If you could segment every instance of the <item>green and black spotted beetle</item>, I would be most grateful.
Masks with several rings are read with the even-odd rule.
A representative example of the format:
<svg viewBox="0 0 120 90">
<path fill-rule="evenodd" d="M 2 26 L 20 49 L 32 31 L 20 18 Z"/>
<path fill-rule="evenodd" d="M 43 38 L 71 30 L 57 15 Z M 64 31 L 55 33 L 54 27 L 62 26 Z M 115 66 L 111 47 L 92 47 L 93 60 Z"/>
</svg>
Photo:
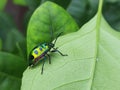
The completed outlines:
<svg viewBox="0 0 120 90">
<path fill-rule="evenodd" d="M 55 47 L 55 44 L 58 38 L 61 34 L 61 32 L 57 37 L 53 43 L 52 42 L 48 43 L 45 43 L 37 45 L 35 48 L 33 48 L 29 55 L 29 67 L 32 67 L 38 63 L 36 62 L 43 60 L 42 71 L 41 69 L 41 74 L 43 74 L 43 70 L 45 61 L 45 58 L 48 57 L 49 59 L 49 64 L 51 64 L 51 59 L 49 54 L 47 53 L 50 52 L 58 52 L 59 54 L 63 56 L 67 56 L 67 54 L 62 54 L 57 48 L 53 48 Z"/>
</svg>

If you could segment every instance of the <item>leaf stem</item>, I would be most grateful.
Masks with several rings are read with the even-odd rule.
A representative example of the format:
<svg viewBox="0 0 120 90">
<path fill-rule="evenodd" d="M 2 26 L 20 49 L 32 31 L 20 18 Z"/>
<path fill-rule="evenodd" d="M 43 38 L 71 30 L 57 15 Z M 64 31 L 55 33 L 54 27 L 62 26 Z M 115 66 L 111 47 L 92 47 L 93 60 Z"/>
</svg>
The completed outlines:
<svg viewBox="0 0 120 90">
<path fill-rule="evenodd" d="M 95 53 L 96 52 L 95 54 L 96 60 L 98 55 L 99 49 L 98 50 L 99 45 L 100 33 L 100 26 L 101 22 L 102 8 L 103 0 L 99 0 L 99 5 L 97 14 L 96 27 L 96 49 Z"/>
</svg>

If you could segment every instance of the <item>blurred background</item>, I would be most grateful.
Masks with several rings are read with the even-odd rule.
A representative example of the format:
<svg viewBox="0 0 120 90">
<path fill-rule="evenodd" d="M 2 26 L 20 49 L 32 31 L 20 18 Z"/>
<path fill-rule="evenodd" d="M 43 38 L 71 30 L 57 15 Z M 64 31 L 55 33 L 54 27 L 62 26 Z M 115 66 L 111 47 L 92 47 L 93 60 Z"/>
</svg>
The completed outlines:
<svg viewBox="0 0 120 90">
<path fill-rule="evenodd" d="M 98 4 L 99 0 L 55 0 L 0 0 L 0 90 L 19 90 L 20 88 L 22 75 L 27 66 L 26 51 L 26 35 L 28 23 L 32 14 L 35 10 L 38 7 L 43 3 L 47 1 L 51 1 L 59 5 L 65 9 L 74 19 L 79 26 L 80 27 L 90 20 L 96 13 L 97 12 Z M 120 5 L 120 0 L 104 0 L 103 11 L 103 15 L 107 21 L 111 26 L 113 28 L 117 31 L 119 32 L 120 30 L 120 9 L 119 11 Z"/>
<path fill-rule="evenodd" d="M 15 42 L 13 41 L 17 41 L 19 42 L 24 40 L 26 36 L 27 26 L 31 16 L 35 9 L 43 3 L 47 1 L 51 1 L 56 3 L 63 7 L 75 20 L 78 23 L 79 27 L 80 27 L 88 21 L 94 16 L 97 11 L 98 3 L 99 0 L 67 0 L 63 1 L 59 0 L 0 0 L 0 38 L 2 39 L 3 45 L 2 50 L 6 51 L 10 51 L 17 53 L 12 49 L 14 49 L 15 45 L 14 47 Z M 118 0 L 104 0 L 103 14 L 106 19 L 111 26 L 118 31 L 120 31 L 120 9 L 119 11 L 120 5 L 120 1 Z M 11 39 L 12 43 L 10 41 Z M 16 36 L 14 36 L 15 34 Z M 17 37 L 15 38 L 13 37 Z"/>
</svg>

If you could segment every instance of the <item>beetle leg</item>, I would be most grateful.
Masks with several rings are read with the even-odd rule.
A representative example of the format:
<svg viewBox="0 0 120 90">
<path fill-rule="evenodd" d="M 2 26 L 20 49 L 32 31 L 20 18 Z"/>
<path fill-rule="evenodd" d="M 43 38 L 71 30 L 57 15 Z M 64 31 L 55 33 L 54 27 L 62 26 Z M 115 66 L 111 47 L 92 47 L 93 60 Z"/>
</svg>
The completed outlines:
<svg viewBox="0 0 120 90">
<path fill-rule="evenodd" d="M 56 49 L 58 48 L 52 48 L 54 49 L 50 52 L 58 52 L 60 55 L 65 56 L 69 56 L 66 54 L 64 54 L 58 50 Z"/>
<path fill-rule="evenodd" d="M 43 59 L 43 63 L 41 71 L 41 74 L 43 74 L 44 67 L 45 61 L 45 59 Z"/>
<path fill-rule="evenodd" d="M 49 54 L 45 54 L 47 55 L 49 60 L 49 64 L 51 64 L 51 58 Z"/>
<path fill-rule="evenodd" d="M 57 49 L 58 51 L 58 47 L 54 48 L 52 48 L 56 50 Z"/>
</svg>

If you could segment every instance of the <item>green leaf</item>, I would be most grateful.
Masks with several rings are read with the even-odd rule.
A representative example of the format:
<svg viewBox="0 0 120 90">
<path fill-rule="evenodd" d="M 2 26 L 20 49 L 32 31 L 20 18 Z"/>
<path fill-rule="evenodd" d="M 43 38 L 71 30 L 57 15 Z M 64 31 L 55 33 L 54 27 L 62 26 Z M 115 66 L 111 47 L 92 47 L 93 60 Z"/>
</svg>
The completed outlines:
<svg viewBox="0 0 120 90">
<path fill-rule="evenodd" d="M 2 40 L 0 38 L 0 51 L 2 48 Z"/>
<path fill-rule="evenodd" d="M 3 44 L 4 44 L 6 38 L 5 38 L 9 32 L 10 32 L 13 27 L 15 28 L 15 24 L 13 20 L 13 18 L 9 17 L 11 16 L 3 12 L 0 12 L 0 37 L 3 41 Z M 3 45 L 3 46 L 4 46 L 5 45 Z"/>
<path fill-rule="evenodd" d="M 52 41 L 54 37 L 55 38 L 59 33 L 63 32 L 63 34 L 69 33 L 77 30 L 78 28 L 77 24 L 75 22 L 71 17 L 64 9 L 53 3 L 48 1 L 48 2 L 45 3 L 38 8 L 36 10 L 32 16 L 30 20 L 27 32 L 27 45 L 28 53 L 29 53 L 31 49 L 35 47 L 37 44 L 45 42 L 50 42 L 52 37 Z M 50 33 L 53 32 L 53 35 Z"/>
<path fill-rule="evenodd" d="M 3 52 L 0 52 L 0 89 L 3 90 L 18 90 L 20 89 L 21 81 L 22 74 L 26 67 L 26 62 L 22 60 L 24 59 L 17 56 L 15 56 L 11 54 Z"/>
<path fill-rule="evenodd" d="M 7 0 L 0 0 L 0 11 L 3 10 L 7 2 Z"/>
<path fill-rule="evenodd" d="M 16 29 L 15 24 L 13 20 L 13 18 L 12 18 L 7 14 L 3 12 L 0 12 L 0 37 L 2 40 L 2 46 L 4 51 L 11 52 L 17 54 L 19 53 L 18 50 L 17 46 L 16 48 L 16 43 L 20 43 L 24 41 L 25 39 L 23 35 Z M 25 46 L 27 45 L 23 45 L 25 47 L 23 48 L 27 48 Z"/>
<path fill-rule="evenodd" d="M 69 12 L 71 16 L 76 20 L 77 24 L 81 27 L 83 25 L 94 16 L 97 10 L 98 2 L 100 0 L 72 0 L 70 4 L 68 6 L 66 10 L 68 11 L 68 14 Z"/>
<path fill-rule="evenodd" d="M 6 29 L 9 30 L 14 27 L 15 27 L 15 24 L 13 18 L 8 14 L 4 12 L 0 12 L 0 33 L 1 35 L 1 31 L 6 30 Z M 3 34 L 3 33 L 2 32 L 2 34 Z"/>
<path fill-rule="evenodd" d="M 17 53 L 18 51 L 16 48 L 16 44 L 20 42 L 24 41 L 24 38 L 22 34 L 16 29 L 13 29 L 7 34 L 4 46 L 4 50 L 11 52 Z"/>
<path fill-rule="evenodd" d="M 13 0 L 14 4 L 25 6 L 26 6 L 26 1 L 24 0 Z"/>
<path fill-rule="evenodd" d="M 112 29 L 101 15 L 102 1 L 103 0 L 100 0 L 100 5 L 98 12 L 95 17 L 83 26 L 79 31 L 69 34 L 63 36 L 59 38 L 56 44 L 56 47 L 60 47 L 58 49 L 63 53 L 68 54 L 68 56 L 64 57 L 63 57 L 56 53 L 51 53 L 52 64 L 49 64 L 47 59 L 46 61 L 43 75 L 41 75 L 41 71 L 42 63 L 38 64 L 37 67 L 30 69 L 29 68 L 24 72 L 22 80 L 22 85 L 21 89 L 24 90 L 81 90 L 119 90 L 120 88 L 120 64 L 119 66 L 120 60 L 120 52 L 119 54 L 120 48 L 120 33 Z M 32 82 L 27 82 L 30 81 Z"/>
<path fill-rule="evenodd" d="M 120 0 L 113 3 L 111 2 L 106 2 L 104 5 L 104 7 L 103 12 L 106 19 L 112 27 L 116 29 L 118 31 L 120 31 L 120 10 L 117 8 L 120 8 Z M 114 14 L 113 12 L 114 10 Z M 115 0 L 113 0 L 113 1 L 114 1 Z"/>
<path fill-rule="evenodd" d="M 74 19 L 75 19 L 79 26 L 81 26 L 84 22 L 85 24 L 85 21 L 86 19 L 82 17 L 86 16 L 86 11 L 87 13 L 86 8 L 88 1 L 84 0 L 72 0 L 68 7 L 67 6 L 67 10 Z M 83 19 L 83 20 L 82 21 L 82 19 Z"/>
<path fill-rule="evenodd" d="M 26 40 L 21 41 L 23 42 L 18 42 L 16 43 L 16 47 L 18 52 L 15 52 L 19 54 L 18 55 L 26 59 L 24 60 L 27 60 L 27 51 Z"/>
</svg>

